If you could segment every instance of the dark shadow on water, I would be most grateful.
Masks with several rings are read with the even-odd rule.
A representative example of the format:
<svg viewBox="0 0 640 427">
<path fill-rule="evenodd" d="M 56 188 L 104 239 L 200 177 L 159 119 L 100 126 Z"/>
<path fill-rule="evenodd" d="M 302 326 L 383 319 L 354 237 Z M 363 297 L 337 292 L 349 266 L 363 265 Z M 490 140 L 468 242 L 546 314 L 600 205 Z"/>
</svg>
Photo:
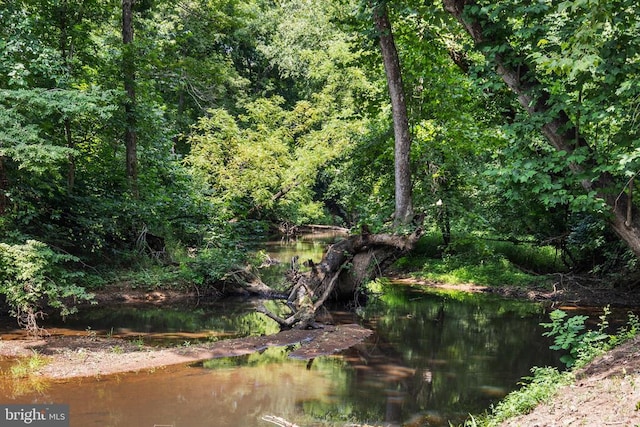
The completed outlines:
<svg viewBox="0 0 640 427">
<path fill-rule="evenodd" d="M 549 321 L 542 305 L 506 300 L 477 294 L 428 292 L 406 286 L 384 285 L 377 287 L 365 306 L 331 308 L 330 316 L 335 323 L 359 323 L 375 332 L 367 341 L 340 354 L 308 361 L 294 360 L 287 357 L 292 348 L 275 348 L 241 357 L 217 359 L 190 366 L 178 366 L 136 373 L 49 383 L 44 385 L 9 379 L 4 374 L 0 382 L 0 403 L 48 402 L 67 403 L 71 409 L 71 426 L 152 426 L 156 424 L 179 426 L 266 426 L 265 416 L 279 417 L 302 426 L 342 426 L 347 424 L 447 426 L 449 422 L 459 424 L 471 413 L 481 412 L 517 386 L 521 377 L 529 375 L 532 366 L 558 365 L 557 355 L 548 349 L 550 342 L 544 338 L 539 323 Z M 236 299 L 207 304 L 168 307 L 124 305 L 85 310 L 63 321 L 51 317 L 47 326 L 52 333 L 83 333 L 143 340 L 145 344 L 176 346 L 230 338 L 272 334 L 279 330 L 275 323 L 254 310 L 258 301 Z M 316 241 L 303 239 L 266 245 L 266 252 L 285 270 L 292 256 L 319 261 L 330 240 Z M 0 326 L 4 340 L 16 333 L 14 325 L 8 323 Z"/>
<path fill-rule="evenodd" d="M 44 390 L 32 392 L 5 383 L 0 390 L 0 402 L 52 401 L 71 404 L 72 425 L 139 425 L 168 424 L 196 426 L 264 426 L 261 416 L 274 415 L 305 426 L 343 425 L 347 423 L 400 424 L 411 421 L 423 425 L 445 425 L 459 423 L 470 413 L 480 412 L 515 387 L 522 376 L 528 375 L 531 367 L 557 363 L 556 357 L 548 348 L 549 342 L 541 337 L 540 322 L 548 320 L 541 305 L 511 301 L 471 294 L 422 292 L 411 288 L 389 285 L 357 311 L 337 310 L 331 314 L 335 322 L 357 322 L 375 331 L 374 337 L 340 355 L 299 362 L 288 357 L 289 348 L 277 348 L 243 357 L 210 360 L 198 365 L 51 384 Z M 67 320 L 66 329 L 98 331 L 177 345 L 184 341 L 215 340 L 233 337 L 274 333 L 277 328 L 268 320 L 253 311 L 253 303 L 246 299 L 230 303 L 186 308 L 126 307 L 87 311 Z"/>
</svg>

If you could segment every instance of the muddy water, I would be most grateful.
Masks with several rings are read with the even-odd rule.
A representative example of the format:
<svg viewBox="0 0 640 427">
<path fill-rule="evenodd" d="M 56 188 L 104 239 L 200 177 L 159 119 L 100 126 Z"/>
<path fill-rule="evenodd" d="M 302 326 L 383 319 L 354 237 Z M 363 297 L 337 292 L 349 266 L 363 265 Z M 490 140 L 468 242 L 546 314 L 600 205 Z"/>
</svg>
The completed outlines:
<svg viewBox="0 0 640 427">
<path fill-rule="evenodd" d="M 89 380 L 78 380 L 53 384 L 36 394 L 25 394 L 21 396 L 10 396 L 11 390 L 4 390 L 3 402 L 64 402 L 69 404 L 71 409 L 71 425 L 80 427 L 89 426 L 241 426 L 264 425 L 257 423 L 263 414 L 291 415 L 298 402 L 321 399 L 328 394 L 332 387 L 331 380 L 316 371 L 306 370 L 306 363 L 294 362 L 292 363 L 259 366 L 253 367 L 245 366 L 217 369 L 205 369 L 201 367 L 180 367 L 136 374 L 119 375 Z"/>
<path fill-rule="evenodd" d="M 191 366 L 183 366 L 96 378 L 55 382 L 13 380 L 7 373 L 7 361 L 1 361 L 0 403 L 65 403 L 71 406 L 71 426 L 193 426 L 270 426 L 267 416 L 279 417 L 300 426 L 342 426 L 347 424 L 394 425 L 445 425 L 459 423 L 470 413 L 482 412 L 503 395 L 516 387 L 520 378 L 529 374 L 530 367 L 557 363 L 538 324 L 548 319 L 542 306 L 460 293 L 432 293 L 409 287 L 387 284 L 375 289 L 376 293 L 365 306 L 331 312 L 335 322 L 357 322 L 376 331 L 368 341 L 343 353 L 310 362 L 288 359 L 288 348 L 270 349 L 262 353 L 238 358 L 218 359 Z M 84 312 L 57 326 L 86 333 L 119 334 L 150 342 L 160 340 L 165 345 L 187 345 L 198 340 L 216 339 L 274 332 L 274 325 L 253 311 L 253 301 L 237 300 L 209 306 L 165 308 L 113 308 Z M 283 258 L 300 252 L 300 247 L 293 247 Z M 273 251 L 274 258 L 283 252 Z M 6 337 L 7 329 L 0 331 Z"/>
</svg>

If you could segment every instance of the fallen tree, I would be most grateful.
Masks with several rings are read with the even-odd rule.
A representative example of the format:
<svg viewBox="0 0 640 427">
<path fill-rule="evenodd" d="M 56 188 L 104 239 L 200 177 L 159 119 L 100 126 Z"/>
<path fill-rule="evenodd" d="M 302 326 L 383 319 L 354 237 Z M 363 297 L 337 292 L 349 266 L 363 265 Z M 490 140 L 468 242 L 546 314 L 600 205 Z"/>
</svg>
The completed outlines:
<svg viewBox="0 0 640 427">
<path fill-rule="evenodd" d="M 400 256 L 413 248 L 422 233 L 422 224 L 423 216 L 414 217 L 410 161 L 411 138 L 400 63 L 386 4 L 382 2 L 369 2 L 373 24 L 379 44 L 386 76 L 392 110 L 394 137 L 394 157 L 395 199 L 394 226 L 408 226 L 413 220 L 416 225 L 414 232 L 408 235 L 392 234 L 372 234 L 364 228 L 359 235 L 351 236 L 331 246 L 318 266 L 310 262 L 311 270 L 303 275 L 294 270 L 291 279 L 293 285 L 287 300 L 291 313 L 287 318 L 283 318 L 263 307 L 259 310 L 280 324 L 281 328 L 312 328 L 321 327 L 316 322 L 316 313 L 331 296 L 338 299 L 355 298 L 361 284 L 375 277 Z"/>
<path fill-rule="evenodd" d="M 285 318 L 277 315 L 262 305 L 258 310 L 280 324 L 281 329 L 297 328 L 301 329 L 322 327 L 316 320 L 316 315 L 328 299 L 346 299 L 355 298 L 360 287 L 364 282 L 378 276 L 400 256 L 412 250 L 422 234 L 422 227 L 418 226 L 412 233 L 407 235 L 391 234 L 372 234 L 364 227 L 361 234 L 353 235 L 330 246 L 319 264 L 309 263 L 311 269 L 303 274 L 293 268 L 289 276 L 292 285 L 287 302 L 291 314 Z"/>
</svg>

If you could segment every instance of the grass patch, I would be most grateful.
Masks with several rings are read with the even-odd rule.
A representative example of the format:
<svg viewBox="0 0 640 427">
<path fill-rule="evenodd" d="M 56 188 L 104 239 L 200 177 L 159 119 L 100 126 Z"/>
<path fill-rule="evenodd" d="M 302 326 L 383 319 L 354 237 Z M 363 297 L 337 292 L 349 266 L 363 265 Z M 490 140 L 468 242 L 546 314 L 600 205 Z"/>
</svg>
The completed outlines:
<svg viewBox="0 0 640 427">
<path fill-rule="evenodd" d="M 6 369 L 6 371 L 0 371 L 0 375 L 4 377 L 2 382 L 0 382 L 0 393 L 8 397 L 17 398 L 26 394 L 39 393 L 44 393 L 50 385 L 50 381 L 37 374 L 40 368 L 47 365 L 50 361 L 47 357 L 43 356 L 34 350 L 31 355 L 17 359 L 15 363 Z"/>
<path fill-rule="evenodd" d="M 14 378 L 26 378 L 34 374 L 41 368 L 49 363 L 48 359 L 37 352 L 33 351 L 31 356 L 20 358 L 14 365 L 9 368 L 10 375 Z"/>
<path fill-rule="evenodd" d="M 492 257 L 480 262 L 472 262 L 459 257 L 448 257 L 441 260 L 426 259 L 420 272 L 415 273 L 418 277 L 446 283 L 457 284 L 470 283 L 487 286 L 525 286 L 534 284 L 538 284 L 542 281 L 539 276 L 534 276 L 521 271 L 517 269 L 505 259 L 498 257 Z"/>
<path fill-rule="evenodd" d="M 554 247 L 532 245 L 490 240 L 471 235 L 457 238 L 446 250 L 442 250 L 441 241 L 432 233 L 420 240 L 416 250 L 397 261 L 396 267 L 413 275 L 418 278 L 453 284 L 470 283 L 487 286 L 539 286 L 547 284 L 548 280 L 544 274 L 565 270 Z"/>
<path fill-rule="evenodd" d="M 560 388 L 571 383 L 575 376 L 570 372 L 559 372 L 557 368 L 549 367 L 534 367 L 531 371 L 533 376 L 523 378 L 524 382 L 522 388 L 510 393 L 506 397 L 491 408 L 490 412 L 475 416 L 470 415 L 468 420 L 463 424 L 463 427 L 494 427 L 498 426 L 507 420 L 523 415 L 529 414 L 539 405 L 552 400 Z"/>
<path fill-rule="evenodd" d="M 508 395 L 500 402 L 491 408 L 491 415 L 487 414 L 469 418 L 464 425 L 466 427 L 490 427 L 497 426 L 508 419 L 529 413 L 539 404 L 550 400 L 562 386 L 569 384 L 573 381 L 574 377 L 571 372 L 559 372 L 556 368 L 548 367 L 534 367 L 532 370 L 532 376 L 523 378 L 526 382 L 520 390 L 513 392 Z"/>
<path fill-rule="evenodd" d="M 502 256 L 512 264 L 522 269 L 539 274 L 547 274 L 562 271 L 566 271 L 567 267 L 562 263 L 559 251 L 555 248 L 551 246 L 538 246 L 527 244 L 516 244 L 509 242 L 491 242 L 490 247 L 493 252 Z"/>
</svg>

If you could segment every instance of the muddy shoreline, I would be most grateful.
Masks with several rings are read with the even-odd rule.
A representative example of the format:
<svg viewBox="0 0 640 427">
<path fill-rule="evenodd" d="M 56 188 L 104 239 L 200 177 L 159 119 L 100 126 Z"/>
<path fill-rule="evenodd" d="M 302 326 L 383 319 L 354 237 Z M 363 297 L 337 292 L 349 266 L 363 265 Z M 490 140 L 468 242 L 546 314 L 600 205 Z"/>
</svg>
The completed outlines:
<svg viewBox="0 0 640 427">
<path fill-rule="evenodd" d="M 215 358 L 239 356 L 261 351 L 269 347 L 279 347 L 300 344 L 299 348 L 290 353 L 289 357 L 300 359 L 311 359 L 332 354 L 353 346 L 367 338 L 373 332 L 354 324 L 336 326 L 328 325 L 324 329 L 304 330 L 291 330 L 272 335 L 231 339 L 185 347 L 160 348 L 136 344 L 124 339 L 82 335 L 72 336 L 54 336 L 39 338 L 12 340 L 0 340 L 0 356 L 11 357 L 29 357 L 36 352 L 47 359 L 47 363 L 32 374 L 40 377 L 54 379 L 66 379 L 80 377 L 88 377 L 149 370 L 177 364 L 186 364 Z"/>
</svg>

